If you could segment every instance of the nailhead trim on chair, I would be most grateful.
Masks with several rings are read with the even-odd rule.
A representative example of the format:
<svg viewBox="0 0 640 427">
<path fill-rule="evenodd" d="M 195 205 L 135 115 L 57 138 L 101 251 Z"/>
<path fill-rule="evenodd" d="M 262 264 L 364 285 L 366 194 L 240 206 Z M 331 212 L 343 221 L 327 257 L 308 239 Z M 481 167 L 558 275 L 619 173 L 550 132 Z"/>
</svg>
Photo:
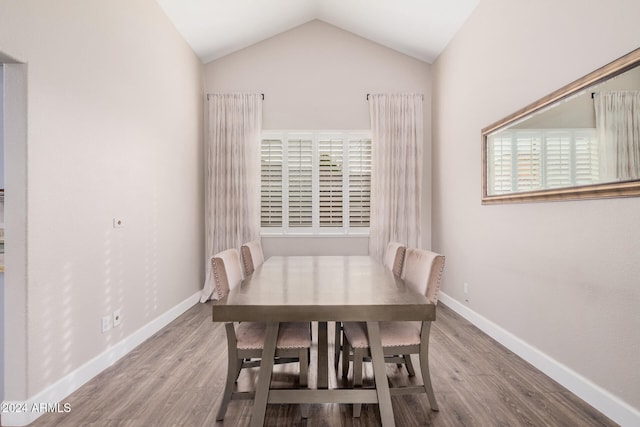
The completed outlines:
<svg viewBox="0 0 640 427">
<path fill-rule="evenodd" d="M 249 275 L 253 273 L 254 271 L 254 265 L 252 257 L 250 248 L 247 246 L 243 245 L 241 248 L 241 252 L 243 264 L 245 269 L 245 275 Z"/>
<path fill-rule="evenodd" d="M 225 297 L 229 290 L 229 286 L 226 271 L 224 267 L 224 263 L 222 259 L 213 257 L 212 260 L 212 267 L 215 281 L 217 285 L 216 290 L 219 300 Z"/>
</svg>

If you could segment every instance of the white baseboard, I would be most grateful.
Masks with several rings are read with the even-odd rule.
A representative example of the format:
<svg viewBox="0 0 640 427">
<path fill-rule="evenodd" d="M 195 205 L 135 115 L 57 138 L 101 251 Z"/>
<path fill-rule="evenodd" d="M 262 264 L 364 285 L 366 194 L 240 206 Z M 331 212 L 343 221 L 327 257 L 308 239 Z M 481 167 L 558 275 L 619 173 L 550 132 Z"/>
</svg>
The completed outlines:
<svg viewBox="0 0 640 427">
<path fill-rule="evenodd" d="M 534 366 L 586 402 L 623 427 L 640 426 L 640 411 L 584 377 L 512 334 L 508 331 L 472 310 L 467 306 L 441 292 L 439 300 L 443 303 L 504 346 Z"/>
<path fill-rule="evenodd" d="M 147 324 L 126 338 L 109 348 L 105 351 L 36 395 L 31 397 L 26 401 L 3 401 L 3 411 L 1 421 L 1 426 L 25 426 L 36 420 L 39 416 L 48 411 L 62 411 L 70 409 L 57 404 L 90 380 L 124 356 L 140 344 L 174 320 L 193 306 L 198 303 L 201 292 L 197 292 Z"/>
</svg>

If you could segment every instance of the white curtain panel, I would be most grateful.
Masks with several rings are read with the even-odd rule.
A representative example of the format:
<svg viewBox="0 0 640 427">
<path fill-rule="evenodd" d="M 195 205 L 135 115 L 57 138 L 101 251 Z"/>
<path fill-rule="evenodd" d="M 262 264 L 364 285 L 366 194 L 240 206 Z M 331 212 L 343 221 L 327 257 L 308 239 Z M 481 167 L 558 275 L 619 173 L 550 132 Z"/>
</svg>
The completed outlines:
<svg viewBox="0 0 640 427">
<path fill-rule="evenodd" d="M 596 117 L 596 123 L 601 150 L 602 166 L 601 170 L 603 177 L 608 180 L 631 180 L 640 178 L 640 91 L 609 91 L 597 93 L 594 102 Z"/>
<path fill-rule="evenodd" d="M 419 248 L 421 243 L 421 196 L 423 136 L 423 96 L 419 94 L 371 94 L 369 100 L 372 135 L 371 220 L 369 244 L 369 254 L 382 262 L 385 249 L 390 240 L 399 242 L 409 247 Z"/>
<path fill-rule="evenodd" d="M 208 125 L 205 143 L 206 170 L 205 185 L 205 215 L 206 277 L 201 296 L 201 303 L 217 296 L 212 275 L 211 258 L 218 252 L 232 248 L 238 248 L 244 243 L 259 238 L 260 222 L 260 137 L 262 122 L 262 99 L 260 94 L 231 93 L 233 94 L 211 94 L 207 95 L 208 105 Z"/>
</svg>

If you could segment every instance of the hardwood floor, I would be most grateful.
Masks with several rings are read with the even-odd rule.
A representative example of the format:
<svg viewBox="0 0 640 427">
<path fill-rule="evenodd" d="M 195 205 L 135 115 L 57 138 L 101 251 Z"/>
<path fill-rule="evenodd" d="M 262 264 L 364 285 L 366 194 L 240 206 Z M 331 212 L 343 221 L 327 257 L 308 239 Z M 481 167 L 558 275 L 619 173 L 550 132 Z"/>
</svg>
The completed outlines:
<svg viewBox="0 0 640 427">
<path fill-rule="evenodd" d="M 65 400 L 71 407 L 70 413 L 47 413 L 30 426 L 160 426 L 249 425 L 251 401 L 231 401 L 224 423 L 216 423 L 215 418 L 226 375 L 226 340 L 223 325 L 211 322 L 211 303 L 195 306 L 111 367 L 82 387 Z M 426 395 L 392 397 L 397 426 L 616 426 L 613 422 L 483 333 L 443 304 L 438 304 L 436 321 L 431 328 L 430 356 L 433 385 L 440 408 L 439 412 L 431 412 Z M 360 419 L 351 418 L 351 405 L 327 404 L 311 406 L 308 420 L 301 419 L 298 405 L 268 405 L 265 426 L 379 426 L 380 420 L 376 405 L 363 405 Z M 276 366 L 272 383 L 281 386 L 290 386 L 296 382 L 297 364 Z M 412 378 L 394 365 L 388 364 L 387 373 L 393 384 L 418 383 L 419 374 Z M 238 383 L 239 390 L 252 390 L 257 368 L 242 371 Z M 316 351 L 312 351 L 309 385 L 315 386 Z M 330 387 L 348 387 L 347 383 L 330 374 Z M 366 364 L 365 386 L 372 386 L 373 373 L 370 364 Z M 420 366 L 414 358 L 414 365 L 417 371 Z M 334 337 L 330 326 L 329 337 Z"/>
</svg>

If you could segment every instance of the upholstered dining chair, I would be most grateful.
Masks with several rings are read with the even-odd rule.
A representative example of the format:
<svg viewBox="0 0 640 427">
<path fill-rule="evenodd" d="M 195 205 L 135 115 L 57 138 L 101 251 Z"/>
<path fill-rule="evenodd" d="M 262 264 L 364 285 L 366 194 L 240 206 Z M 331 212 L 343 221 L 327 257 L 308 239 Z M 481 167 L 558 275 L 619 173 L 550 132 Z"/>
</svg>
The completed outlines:
<svg viewBox="0 0 640 427">
<path fill-rule="evenodd" d="M 426 393 L 428 397 L 432 410 L 437 411 L 438 407 L 432 386 L 429 368 L 428 353 L 429 336 L 431 321 L 415 322 L 389 321 L 380 323 L 380 333 L 385 361 L 389 361 L 386 356 L 418 354 L 419 358 L 423 385 L 417 388 L 406 388 L 407 394 L 420 393 Z M 425 295 L 433 304 L 437 304 L 442 274 L 444 267 L 445 257 L 431 251 L 412 248 L 407 248 L 401 277 L 406 285 Z M 369 355 L 369 344 L 366 323 L 360 322 L 344 322 L 343 327 L 343 364 L 348 362 L 349 351 L 353 351 L 353 387 L 360 387 L 362 383 L 362 364 L 365 357 Z M 359 417 L 361 408 L 361 404 L 354 404 L 353 411 L 354 417 Z"/>
<path fill-rule="evenodd" d="M 241 245 L 241 252 L 245 275 L 249 275 L 253 273 L 254 270 L 264 262 L 264 256 L 260 240 L 254 240 Z"/>
<path fill-rule="evenodd" d="M 261 357 L 266 333 L 266 324 L 259 322 L 248 322 L 234 323 L 225 323 L 228 353 L 228 363 L 226 383 L 221 403 L 216 417 L 218 421 L 223 420 L 229 403 L 233 399 L 246 399 L 249 393 L 234 392 L 234 386 L 242 368 L 257 366 L 257 362 L 249 359 Z M 306 387 L 308 378 L 309 354 L 311 344 L 310 327 L 309 323 L 298 323 L 289 322 L 280 324 L 276 346 L 275 355 L 279 362 L 300 362 L 299 383 L 301 387 Z M 235 249 L 229 249 L 216 254 L 212 259 L 212 266 L 216 290 L 220 299 L 224 298 L 229 292 L 241 283 L 243 276 L 239 251 Z M 308 414 L 308 405 L 302 405 L 301 410 L 304 419 Z"/>
<path fill-rule="evenodd" d="M 383 262 L 385 266 L 391 270 L 396 276 L 401 276 L 406 249 L 406 247 L 398 242 L 392 241 L 388 243 L 384 256 Z"/>
<path fill-rule="evenodd" d="M 398 242 L 390 241 L 385 252 L 383 262 L 385 266 L 391 270 L 395 275 L 400 276 L 402 275 L 404 261 L 406 250 L 405 246 Z M 410 355 L 408 353 L 403 355 L 386 356 L 386 362 L 396 362 L 399 368 L 404 364 L 408 372 L 410 377 L 415 376 L 415 372 Z M 348 370 L 348 364 L 345 371 L 343 367 L 343 376 L 346 377 Z"/>
<path fill-rule="evenodd" d="M 240 250 L 245 277 L 253 273 L 255 269 L 264 263 L 265 259 L 260 240 L 258 239 L 246 243 L 242 245 Z M 252 364 L 258 366 L 260 361 L 253 361 L 253 363 L 250 358 L 244 361 L 245 367 L 250 367 Z M 294 360 L 289 360 L 286 358 L 276 358 L 274 363 L 278 364 L 283 363 L 287 363 Z M 310 350 L 308 354 L 310 358 Z"/>
<path fill-rule="evenodd" d="M 397 276 L 401 276 L 406 247 L 399 242 L 391 241 L 388 244 L 384 254 L 383 264 Z M 342 352 L 342 325 L 340 321 L 336 321 L 335 324 L 334 347 L 334 368 L 337 374 L 339 364 L 340 356 Z M 403 360 L 409 372 L 410 376 L 414 376 L 414 372 L 410 357 L 407 355 Z M 343 361 L 343 377 L 346 377 L 348 372 L 349 363 Z"/>
</svg>

